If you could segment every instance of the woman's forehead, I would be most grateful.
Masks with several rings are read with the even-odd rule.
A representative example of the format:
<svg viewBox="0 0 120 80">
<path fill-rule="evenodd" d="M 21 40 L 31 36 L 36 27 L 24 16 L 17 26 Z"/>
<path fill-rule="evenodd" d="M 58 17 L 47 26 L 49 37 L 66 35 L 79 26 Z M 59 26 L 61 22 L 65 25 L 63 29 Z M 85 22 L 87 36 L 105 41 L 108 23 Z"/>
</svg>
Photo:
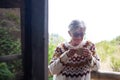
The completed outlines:
<svg viewBox="0 0 120 80">
<path fill-rule="evenodd" d="M 77 29 L 72 33 L 77 32 L 85 32 L 85 29 L 83 28 L 79 28 Z"/>
</svg>

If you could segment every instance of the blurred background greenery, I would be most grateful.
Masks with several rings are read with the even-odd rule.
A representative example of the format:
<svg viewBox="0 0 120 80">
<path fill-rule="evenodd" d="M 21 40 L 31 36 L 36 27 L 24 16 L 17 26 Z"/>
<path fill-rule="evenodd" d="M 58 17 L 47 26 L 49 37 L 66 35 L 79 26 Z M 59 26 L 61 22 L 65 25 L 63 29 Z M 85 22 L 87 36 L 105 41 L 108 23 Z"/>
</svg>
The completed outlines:
<svg viewBox="0 0 120 80">
<path fill-rule="evenodd" d="M 21 36 L 20 21 L 20 9 L 18 8 L 6 8 L 8 9 L 1 8 L 0 11 L 0 56 L 10 55 L 15 54 L 21 54 Z M 22 60 L 12 60 L 14 61 L 0 62 L 0 80 L 17 80 L 19 79 L 17 75 L 18 74 L 22 72 Z"/>
</svg>

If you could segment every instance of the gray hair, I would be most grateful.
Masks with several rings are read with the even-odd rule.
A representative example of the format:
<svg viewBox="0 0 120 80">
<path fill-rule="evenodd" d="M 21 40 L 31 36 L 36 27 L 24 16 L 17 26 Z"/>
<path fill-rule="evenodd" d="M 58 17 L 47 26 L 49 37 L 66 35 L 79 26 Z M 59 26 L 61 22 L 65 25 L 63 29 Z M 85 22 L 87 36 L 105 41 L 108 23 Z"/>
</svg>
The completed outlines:
<svg viewBox="0 0 120 80">
<path fill-rule="evenodd" d="M 68 28 L 70 32 L 74 32 L 79 28 L 83 29 L 85 33 L 86 28 L 85 23 L 82 21 L 77 20 L 73 20 L 70 24 Z"/>
</svg>

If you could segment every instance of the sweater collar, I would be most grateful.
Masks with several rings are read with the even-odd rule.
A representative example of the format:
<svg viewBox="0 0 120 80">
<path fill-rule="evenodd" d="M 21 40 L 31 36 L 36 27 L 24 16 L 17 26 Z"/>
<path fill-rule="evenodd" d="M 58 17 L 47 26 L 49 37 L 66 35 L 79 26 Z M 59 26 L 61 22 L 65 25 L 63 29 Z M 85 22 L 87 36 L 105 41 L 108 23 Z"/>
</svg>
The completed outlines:
<svg viewBox="0 0 120 80">
<path fill-rule="evenodd" d="M 73 46 L 68 42 L 65 43 L 66 46 L 70 49 L 77 49 L 83 47 L 83 46 L 85 43 L 83 40 L 79 45 L 75 46 Z"/>
</svg>

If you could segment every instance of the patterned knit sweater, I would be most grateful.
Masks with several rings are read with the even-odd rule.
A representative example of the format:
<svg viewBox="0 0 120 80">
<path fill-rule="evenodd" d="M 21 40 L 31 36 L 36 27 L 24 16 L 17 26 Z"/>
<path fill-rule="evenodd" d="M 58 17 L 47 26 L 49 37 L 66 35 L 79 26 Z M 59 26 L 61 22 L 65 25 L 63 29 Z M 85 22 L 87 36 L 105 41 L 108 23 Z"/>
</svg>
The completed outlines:
<svg viewBox="0 0 120 80">
<path fill-rule="evenodd" d="M 95 45 L 89 41 L 84 41 L 86 42 L 82 42 L 77 46 L 75 47 L 71 45 L 68 43 L 63 43 L 58 46 L 57 47 L 55 50 L 54 56 L 53 57 L 48 67 L 48 68 L 50 72 L 53 76 L 53 80 L 90 80 L 90 74 L 91 70 L 95 70 L 95 71 L 99 69 L 100 61 L 99 63 L 99 58 L 95 51 Z M 84 47 L 85 47 L 89 49 L 92 53 L 92 58 L 91 60 L 87 59 L 87 57 L 85 55 L 84 56 L 80 50 L 78 55 L 78 53 L 77 53 L 72 56 L 73 57 L 68 57 L 66 53 L 70 52 L 67 50 L 72 49 L 77 49 L 81 48 L 80 49 Z"/>
</svg>

